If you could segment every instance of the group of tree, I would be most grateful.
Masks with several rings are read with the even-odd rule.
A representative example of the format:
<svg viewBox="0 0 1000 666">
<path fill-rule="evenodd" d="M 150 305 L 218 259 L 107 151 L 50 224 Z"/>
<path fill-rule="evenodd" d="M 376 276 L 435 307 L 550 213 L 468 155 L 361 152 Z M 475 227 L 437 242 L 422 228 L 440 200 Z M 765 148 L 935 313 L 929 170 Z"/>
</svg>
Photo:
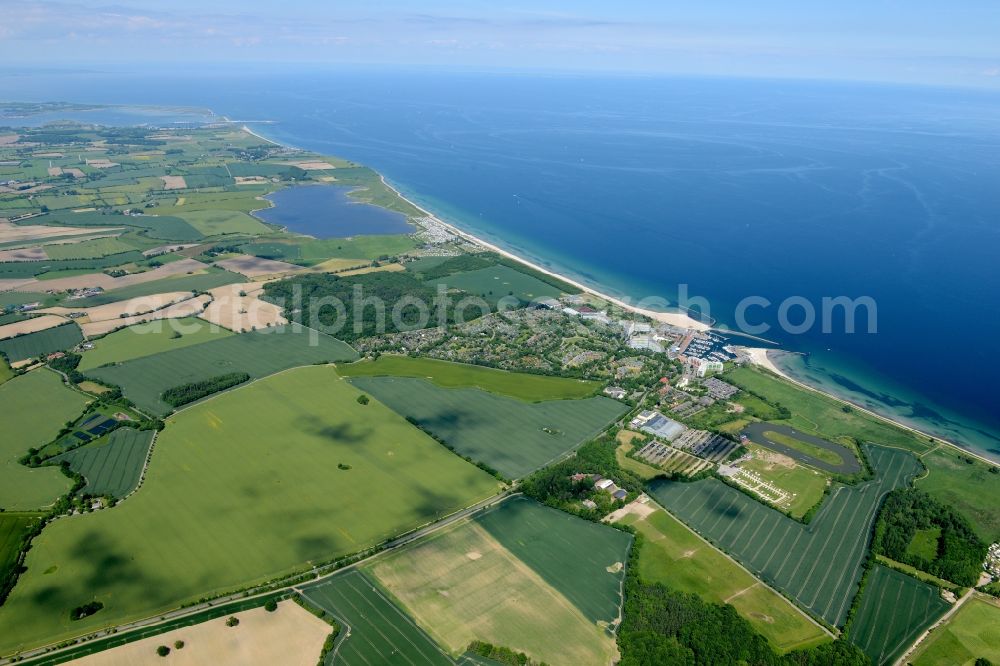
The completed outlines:
<svg viewBox="0 0 1000 666">
<path fill-rule="evenodd" d="M 221 391 L 243 383 L 250 379 L 250 375 L 245 372 L 234 372 L 221 375 L 205 380 L 185 384 L 167 389 L 161 396 L 163 401 L 175 407 L 181 406 Z"/>
<path fill-rule="evenodd" d="M 873 552 L 914 567 L 959 585 L 972 586 L 978 581 L 987 552 L 988 546 L 976 533 L 968 521 L 951 507 L 938 501 L 922 491 L 911 488 L 897 489 L 887 496 L 876 527 L 872 545 Z M 934 557 L 910 547 L 919 530 L 940 530 Z"/>
<path fill-rule="evenodd" d="M 580 447 L 575 455 L 559 463 L 536 472 L 522 481 L 521 489 L 524 494 L 551 507 L 591 519 L 602 517 L 622 504 L 622 500 L 616 500 L 606 492 L 594 489 L 595 476 L 612 479 L 619 488 L 625 489 L 628 493 L 627 499 L 632 499 L 642 491 L 643 484 L 641 480 L 619 466 L 616 456 L 617 441 L 612 434 L 607 434 Z M 589 499 L 597 505 L 596 509 L 588 510 L 581 505 L 584 499 Z M 572 477 L 582 474 L 587 476 L 576 481 Z"/>
<path fill-rule="evenodd" d="M 505 666 L 547 666 L 545 662 L 540 662 L 533 660 L 527 655 L 503 646 L 499 646 L 480 640 L 476 640 L 471 642 L 466 651 L 468 653 L 476 655 Z"/>
<path fill-rule="evenodd" d="M 282 306 L 288 319 L 322 331 L 348 342 L 365 337 L 451 324 L 458 320 L 472 320 L 490 312 L 486 303 L 463 304 L 462 300 L 469 294 L 453 292 L 441 298 L 436 289 L 403 272 L 378 272 L 342 278 L 328 273 L 298 276 L 265 285 L 264 292 L 266 299 Z"/>
<path fill-rule="evenodd" d="M 70 619 L 76 621 L 94 614 L 103 608 L 103 603 L 96 601 L 92 601 L 76 607 L 70 611 Z"/>
</svg>

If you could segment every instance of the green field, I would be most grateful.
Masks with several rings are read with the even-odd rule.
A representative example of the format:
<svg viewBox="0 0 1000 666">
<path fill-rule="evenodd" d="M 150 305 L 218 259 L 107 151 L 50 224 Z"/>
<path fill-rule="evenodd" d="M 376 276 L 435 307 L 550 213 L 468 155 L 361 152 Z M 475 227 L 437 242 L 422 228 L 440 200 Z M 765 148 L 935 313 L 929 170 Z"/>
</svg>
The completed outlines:
<svg viewBox="0 0 1000 666">
<path fill-rule="evenodd" d="M 907 575 L 876 564 L 871 571 L 856 614 L 852 622 L 848 638 L 868 655 L 876 666 L 891 664 L 910 646 L 917 636 L 939 619 L 951 606 L 941 598 L 937 588 L 921 582 Z"/>
<path fill-rule="evenodd" d="M 617 617 L 621 603 L 620 586 L 623 573 L 609 573 L 608 568 L 626 561 L 631 539 L 627 534 L 546 507 L 526 498 L 516 498 L 478 517 L 476 521 L 498 541 L 551 585 L 567 597 L 591 621 L 609 623 Z M 586 585 L 580 585 L 580 581 L 587 581 Z"/>
<path fill-rule="evenodd" d="M 350 377 L 373 376 L 392 376 L 424 379 L 444 388 L 476 388 L 493 393 L 532 402 L 565 399 L 580 399 L 594 396 L 601 387 L 598 382 L 558 377 L 517 373 L 485 367 L 426 358 L 416 358 L 394 355 L 383 355 L 374 361 L 366 360 L 351 364 L 338 366 L 338 371 L 341 375 Z"/>
<path fill-rule="evenodd" d="M 91 272 L 99 272 L 104 269 L 142 260 L 144 255 L 137 251 L 131 251 L 97 258 L 56 260 L 21 262 L 0 262 L 0 279 L 23 279 L 35 277 L 39 277 L 53 273 L 71 271 L 69 274 L 83 274 Z"/>
<path fill-rule="evenodd" d="M 68 323 L 48 329 L 10 338 L 0 341 L 0 353 L 4 354 L 10 362 L 15 362 L 36 357 L 54 352 L 67 350 L 79 344 L 83 339 L 80 328 L 74 323 Z"/>
<path fill-rule="evenodd" d="M 3 588 L 13 568 L 24 545 L 25 537 L 43 515 L 39 513 L 26 513 L 0 512 L 0 588 Z"/>
<path fill-rule="evenodd" d="M 141 408 L 160 415 L 169 413 L 174 409 L 160 398 L 167 389 L 233 372 L 246 372 L 253 378 L 260 378 L 292 367 L 333 361 L 352 360 L 357 357 L 352 348 L 338 340 L 309 330 L 281 327 L 234 335 L 192 346 L 133 359 L 114 366 L 92 369 L 87 374 L 99 380 L 121 387 L 125 395 Z"/>
<path fill-rule="evenodd" d="M 627 455 L 630 452 L 634 449 L 634 445 L 630 443 L 623 443 L 616 448 L 616 461 L 621 468 L 630 472 L 643 481 L 648 481 L 662 474 L 663 471 Z"/>
<path fill-rule="evenodd" d="M 804 389 L 764 371 L 750 367 L 738 367 L 726 373 L 721 379 L 787 407 L 793 415 L 782 423 L 807 433 L 836 442 L 841 437 L 857 439 L 861 441 L 902 447 L 920 454 L 930 448 L 926 439 L 856 410 L 844 412 L 842 403 L 832 398 Z"/>
<path fill-rule="evenodd" d="M 130 428 L 118 428 L 94 442 L 56 457 L 53 461 L 56 465 L 67 460 L 72 470 L 84 476 L 88 480 L 82 492 L 93 495 L 110 495 L 121 499 L 136 488 L 154 435 L 153 430 L 141 431 Z"/>
<path fill-rule="evenodd" d="M 970 521 L 981 537 L 988 542 L 1000 541 L 1000 504 L 997 500 L 1000 495 L 1000 475 L 991 471 L 996 466 L 990 466 L 965 456 L 950 447 L 942 447 L 922 457 L 923 462 L 927 468 L 927 474 L 917 479 L 916 487 L 934 496 L 941 501 L 952 506 Z"/>
<path fill-rule="evenodd" d="M 340 258 L 373 260 L 383 256 L 394 256 L 409 251 L 417 245 L 409 235 L 378 235 L 376 236 L 357 236 L 352 238 L 314 239 L 303 237 L 296 239 L 262 240 L 242 246 L 241 249 L 249 254 L 306 265 L 314 265 L 329 259 Z"/>
<path fill-rule="evenodd" d="M 0 385 L 8 381 L 14 377 L 14 373 L 4 357 L 0 356 Z"/>
<path fill-rule="evenodd" d="M 466 272 L 457 273 L 441 279 L 432 281 L 431 284 L 441 284 L 450 289 L 456 289 L 481 297 L 494 304 L 503 297 L 513 296 L 521 301 L 528 302 L 543 298 L 556 298 L 563 293 L 555 287 L 507 266 L 495 265 L 490 267 Z"/>
<path fill-rule="evenodd" d="M 151 215 L 129 216 L 117 214 L 104 214 L 97 212 L 72 213 L 63 211 L 32 219 L 32 224 L 44 224 L 60 226 L 71 226 L 86 227 L 95 226 L 114 227 L 129 226 L 143 229 L 149 237 L 172 242 L 189 242 L 201 239 L 203 235 L 184 220 L 167 215 L 159 216 Z"/>
<path fill-rule="evenodd" d="M 267 234 L 273 231 L 257 219 L 244 212 L 232 210 L 210 210 L 186 211 L 177 215 L 206 236 L 212 236 L 230 234 Z"/>
<path fill-rule="evenodd" d="M 798 519 L 803 517 L 810 509 L 823 499 L 824 492 L 829 482 L 829 476 L 817 470 L 798 464 L 785 457 L 780 457 L 761 447 L 752 444 L 747 447 L 755 455 L 751 460 L 741 463 L 740 467 L 756 473 L 779 488 L 794 495 L 787 505 L 781 507 L 793 517 Z"/>
<path fill-rule="evenodd" d="M 996 599 L 977 595 L 968 601 L 943 625 L 934 629 L 908 661 L 916 666 L 973 666 L 977 658 L 985 658 L 994 663 L 1000 663 L 1000 607 Z"/>
<path fill-rule="evenodd" d="M 490 466 L 509 478 L 519 478 L 557 459 L 600 432 L 627 410 L 626 405 L 604 397 L 595 397 L 582 400 L 562 400 L 534 403 L 492 394 L 482 390 L 442 388 L 422 379 L 389 377 L 354 377 L 352 383 L 443 440 L 461 454 Z"/>
<path fill-rule="evenodd" d="M 826 500 L 808 526 L 793 520 L 713 478 L 691 483 L 656 481 L 650 491 L 660 503 L 703 536 L 732 555 L 753 573 L 797 601 L 799 605 L 831 624 L 843 624 L 862 573 L 862 565 L 878 509 L 884 496 L 893 489 L 906 485 L 920 470 L 918 461 L 907 452 L 868 445 L 866 449 L 876 473 L 876 479 L 853 486 L 838 486 Z"/>
<path fill-rule="evenodd" d="M 361 572 L 353 570 L 329 579 L 319 584 L 306 587 L 303 594 L 309 601 L 333 615 L 342 626 L 349 628 L 350 634 L 339 647 L 335 661 L 338 666 L 370 666 L 376 664 L 398 664 L 451 666 L 454 662 L 409 618 L 398 608 Z"/>
<path fill-rule="evenodd" d="M 8 510 L 31 510 L 50 505 L 70 488 L 72 482 L 56 468 L 29 468 L 17 462 L 31 447 L 40 448 L 56 437 L 64 422 L 76 420 L 89 400 L 84 395 L 65 387 L 57 374 L 46 369 L 38 369 L 0 385 L 0 421 L 3 431 L 0 441 L 0 508 Z"/>
<path fill-rule="evenodd" d="M 905 554 L 919 557 L 929 562 L 934 560 L 938 555 L 938 546 L 941 536 L 942 531 L 940 527 L 936 526 L 925 529 L 920 529 L 916 530 L 911 541 L 907 546 Z"/>
<path fill-rule="evenodd" d="M 114 508 L 54 522 L 34 542 L 27 561 L 28 570 L 0 611 L 0 654 L 157 613 L 181 604 L 358 551 L 491 496 L 500 487 L 493 478 L 453 455 L 379 403 L 358 404 L 358 392 L 330 366 L 315 366 L 284 372 L 198 404 L 171 417 L 160 436 L 141 490 Z M 76 623 L 68 619 L 69 609 L 94 599 L 104 602 L 104 610 Z"/>
<path fill-rule="evenodd" d="M 517 497 L 471 521 L 461 522 L 375 562 L 366 568 L 432 637 L 457 657 L 476 639 L 524 652 L 545 663 L 566 665 L 607 663 L 613 650 L 612 638 L 603 629 L 618 617 L 623 564 L 631 541 L 627 534 L 577 518 Z"/>
<path fill-rule="evenodd" d="M 70 259 L 85 259 L 102 257 L 131 251 L 136 248 L 114 237 L 95 238 L 75 243 L 51 244 L 44 246 L 45 253 L 51 259 L 57 260 Z"/>
<path fill-rule="evenodd" d="M 760 633 L 767 638 L 774 648 L 783 652 L 824 642 L 830 639 L 818 626 L 782 596 L 764 585 L 721 553 L 699 538 L 684 525 L 661 509 L 643 517 L 630 513 L 621 522 L 634 527 L 646 537 L 639 558 L 639 575 L 644 582 L 665 584 L 670 589 L 696 594 L 709 602 L 730 603 Z"/>
<path fill-rule="evenodd" d="M 232 337 L 233 333 L 227 329 L 213 325 L 202 319 L 191 317 L 168 321 L 160 320 L 132 326 L 113 332 L 93 342 L 94 348 L 84 352 L 78 369 L 82 372 L 111 363 L 118 363 L 159 353 L 183 348 L 222 338 Z"/>
</svg>

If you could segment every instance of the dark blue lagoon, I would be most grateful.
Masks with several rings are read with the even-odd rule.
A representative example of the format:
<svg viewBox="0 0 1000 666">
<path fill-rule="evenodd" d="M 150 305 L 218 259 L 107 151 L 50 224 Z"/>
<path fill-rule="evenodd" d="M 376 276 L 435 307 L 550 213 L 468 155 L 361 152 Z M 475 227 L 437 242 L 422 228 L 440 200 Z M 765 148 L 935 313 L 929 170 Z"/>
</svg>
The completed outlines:
<svg viewBox="0 0 1000 666">
<path fill-rule="evenodd" d="M 404 215 L 378 207 L 356 201 L 349 196 L 350 187 L 327 185 L 314 185 L 287 188 L 265 197 L 275 204 L 272 208 L 259 211 L 255 214 L 267 223 L 279 225 L 291 231 L 320 238 L 336 238 L 360 235 L 395 234 L 408 234 L 414 231 Z"/>
</svg>

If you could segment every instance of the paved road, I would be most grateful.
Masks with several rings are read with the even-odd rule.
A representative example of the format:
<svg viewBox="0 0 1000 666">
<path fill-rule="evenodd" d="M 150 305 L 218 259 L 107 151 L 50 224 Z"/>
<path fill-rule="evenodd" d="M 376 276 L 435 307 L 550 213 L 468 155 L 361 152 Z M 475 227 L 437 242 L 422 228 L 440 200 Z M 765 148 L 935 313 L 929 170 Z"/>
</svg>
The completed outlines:
<svg viewBox="0 0 1000 666">
<path fill-rule="evenodd" d="M 749 425 L 742 432 L 753 442 L 811 466 L 837 474 L 850 475 L 861 472 L 861 466 L 854 452 L 844 446 L 799 431 L 786 425 L 756 422 Z M 794 448 L 773 440 L 765 435 L 769 430 L 773 432 L 806 442 L 835 454 L 841 458 L 842 463 L 838 465 L 817 458 L 802 452 Z"/>
</svg>

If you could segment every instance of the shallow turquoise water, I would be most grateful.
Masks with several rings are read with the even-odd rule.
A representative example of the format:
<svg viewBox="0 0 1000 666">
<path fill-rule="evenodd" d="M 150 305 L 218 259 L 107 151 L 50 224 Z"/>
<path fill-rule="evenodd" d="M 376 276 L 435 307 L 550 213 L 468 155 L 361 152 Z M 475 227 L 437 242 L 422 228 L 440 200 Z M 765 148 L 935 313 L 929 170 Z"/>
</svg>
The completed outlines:
<svg viewBox="0 0 1000 666">
<path fill-rule="evenodd" d="M 986 92 L 809 82 L 365 72 L 298 73 L 269 73 L 115 76 L 101 74 L 0 78 L 0 95 L 9 98 L 200 105 L 234 117 L 266 118 L 277 122 L 254 127 L 273 139 L 367 163 L 419 203 L 463 227 L 540 262 L 619 295 L 676 305 L 682 287 L 707 300 L 713 319 L 736 326 L 739 304 L 748 297 L 768 300 L 770 307 L 750 307 L 747 320 L 772 327 L 761 335 L 810 356 L 789 366 L 797 377 L 1000 459 L 1000 415 L 989 378 L 1000 374 L 1000 362 L 993 350 L 1000 327 L 1000 278 L 995 271 L 1000 245 L 1000 95 Z M 800 333 L 789 333 L 778 326 L 779 304 L 798 297 L 819 312 L 823 297 L 871 297 L 877 305 L 877 332 L 845 332 L 843 317 L 833 316 L 829 332 L 819 322 Z"/>
</svg>

